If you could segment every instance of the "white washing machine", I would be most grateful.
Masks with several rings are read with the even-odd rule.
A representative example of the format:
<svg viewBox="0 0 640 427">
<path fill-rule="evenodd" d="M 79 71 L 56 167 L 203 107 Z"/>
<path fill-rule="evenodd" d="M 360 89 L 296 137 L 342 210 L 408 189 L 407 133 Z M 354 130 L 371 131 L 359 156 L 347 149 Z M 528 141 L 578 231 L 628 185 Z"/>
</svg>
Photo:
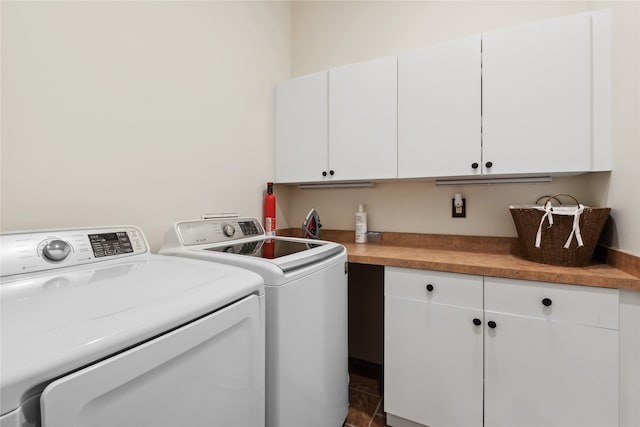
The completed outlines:
<svg viewBox="0 0 640 427">
<path fill-rule="evenodd" d="M 225 263 L 246 268 L 260 274 L 265 280 L 266 297 L 267 343 L 266 399 L 267 427 L 341 427 L 348 412 L 348 352 L 347 333 L 348 311 L 347 258 L 346 249 L 337 243 L 306 239 L 266 236 L 259 220 L 252 218 L 226 218 L 178 222 L 168 233 L 160 253 Z"/>
<path fill-rule="evenodd" d="M 264 289 L 262 277 L 254 273 L 225 265 L 151 254 L 141 230 L 134 227 L 99 228 L 0 234 L 1 265 L 0 292 L 0 426 L 5 427 L 30 426 L 59 427 L 79 426 L 130 427 L 159 426 L 265 426 L 265 356 Z"/>
</svg>

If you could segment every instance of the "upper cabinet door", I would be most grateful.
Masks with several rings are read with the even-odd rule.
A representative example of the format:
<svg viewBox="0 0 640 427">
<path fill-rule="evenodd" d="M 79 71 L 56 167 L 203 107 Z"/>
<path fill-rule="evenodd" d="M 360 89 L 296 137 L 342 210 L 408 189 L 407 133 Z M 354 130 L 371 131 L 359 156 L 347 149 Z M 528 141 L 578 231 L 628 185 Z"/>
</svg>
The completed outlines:
<svg viewBox="0 0 640 427">
<path fill-rule="evenodd" d="M 474 36 L 442 44 L 414 53 L 398 56 L 398 178 L 480 175 L 481 149 L 481 35 Z"/>
<path fill-rule="evenodd" d="M 285 81 L 278 84 L 275 90 L 276 117 L 275 130 L 275 181 L 280 183 L 295 182 L 321 181 L 328 168 L 328 73 L 325 71 Z"/>
<path fill-rule="evenodd" d="M 591 65 L 590 17 L 587 13 L 482 34 L 483 174 L 507 174 L 573 172 L 587 171 L 591 169 Z"/>
<path fill-rule="evenodd" d="M 329 158 L 330 170 L 334 172 L 333 180 L 384 179 L 397 177 L 397 57 L 388 57 L 329 70 Z"/>
</svg>

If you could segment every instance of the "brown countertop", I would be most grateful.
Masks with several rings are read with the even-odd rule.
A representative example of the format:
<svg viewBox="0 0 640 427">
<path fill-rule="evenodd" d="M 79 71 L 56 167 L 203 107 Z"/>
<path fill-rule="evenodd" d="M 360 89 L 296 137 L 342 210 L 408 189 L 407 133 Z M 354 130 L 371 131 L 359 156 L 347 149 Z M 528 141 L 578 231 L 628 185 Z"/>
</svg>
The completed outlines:
<svg viewBox="0 0 640 427">
<path fill-rule="evenodd" d="M 595 262 L 587 267 L 567 267 L 542 264 L 527 260 L 519 254 L 518 240 L 514 238 L 418 234 L 410 233 L 383 233 L 381 243 L 355 244 L 353 238 L 353 231 L 322 230 L 322 239 L 342 243 L 347 249 L 349 262 L 355 263 L 412 268 L 488 276 L 600 287 L 636 290 L 640 291 L 640 278 L 638 274 L 640 263 L 640 258 L 624 254 L 624 263 L 616 262 L 624 271 L 608 264 Z M 291 230 L 292 235 L 300 234 L 295 230 Z"/>
<path fill-rule="evenodd" d="M 601 287 L 640 290 L 640 279 L 606 264 L 595 264 L 584 267 L 565 267 L 542 264 L 529 261 L 520 256 L 509 253 L 476 252 L 382 245 L 378 244 L 365 244 L 343 243 L 347 249 L 349 262 L 368 264 L 423 269 L 488 276 Z"/>
</svg>

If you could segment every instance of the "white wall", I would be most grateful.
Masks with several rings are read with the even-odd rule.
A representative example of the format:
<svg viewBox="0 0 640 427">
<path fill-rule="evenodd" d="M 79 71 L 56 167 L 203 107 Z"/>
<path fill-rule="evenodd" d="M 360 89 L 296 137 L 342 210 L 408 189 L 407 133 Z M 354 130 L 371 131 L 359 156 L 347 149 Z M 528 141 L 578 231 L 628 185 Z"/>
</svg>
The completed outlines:
<svg viewBox="0 0 640 427">
<path fill-rule="evenodd" d="M 142 226 L 155 251 L 174 220 L 197 218 L 203 212 L 235 211 L 261 217 L 264 183 L 272 177 L 273 83 L 291 76 L 291 4 L 287 2 L 14 2 L 2 1 L 2 71 L 1 230 L 101 225 L 130 224 Z"/>
<path fill-rule="evenodd" d="M 438 1 L 399 2 L 393 1 L 371 2 L 346 1 L 342 2 L 310 1 L 293 3 L 293 75 L 297 76 L 354 62 L 406 52 L 447 40 L 483 31 L 607 6 L 613 8 L 614 144 L 614 172 L 559 178 L 550 184 L 458 187 L 435 187 L 433 181 L 417 182 L 392 182 L 380 184 L 373 189 L 351 190 L 288 190 L 291 198 L 286 220 L 295 227 L 301 222 L 309 209 L 314 206 L 319 212 L 325 228 L 354 229 L 354 213 L 360 201 L 366 205 L 369 215 L 369 229 L 387 231 L 505 236 L 517 235 L 508 210 L 509 204 L 534 202 L 539 196 L 559 192 L 572 194 L 591 206 L 609 206 L 613 208 L 614 226 L 608 231 L 607 240 L 611 246 L 640 255 L 640 189 L 640 166 L 638 124 L 640 113 L 638 105 L 638 2 L 540 1 L 497 2 L 489 1 L 448 2 Z M 450 200 L 458 190 L 467 198 L 467 219 L 450 218 Z"/>
</svg>

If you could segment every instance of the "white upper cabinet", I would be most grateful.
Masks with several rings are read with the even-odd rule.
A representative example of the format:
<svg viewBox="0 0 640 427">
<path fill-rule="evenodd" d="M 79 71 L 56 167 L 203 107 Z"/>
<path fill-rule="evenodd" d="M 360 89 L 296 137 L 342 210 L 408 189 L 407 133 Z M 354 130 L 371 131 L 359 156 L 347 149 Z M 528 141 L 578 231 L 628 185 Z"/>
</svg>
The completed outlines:
<svg viewBox="0 0 640 427">
<path fill-rule="evenodd" d="M 276 117 L 275 130 L 276 137 L 275 150 L 275 181 L 280 183 L 314 181 L 322 180 L 323 172 L 328 175 L 328 73 L 325 71 L 285 81 L 276 85 L 275 94 Z"/>
<path fill-rule="evenodd" d="M 397 178 L 397 57 L 390 57 L 355 64 L 297 78 L 280 83 L 276 87 L 275 181 L 279 183 L 337 181 Z"/>
<path fill-rule="evenodd" d="M 611 170 L 611 23 L 609 10 L 604 9 L 488 32 L 441 44 L 418 52 L 357 63 L 280 83 L 276 89 L 276 182 L 344 181 L 404 178 L 426 178 L 499 175 L 503 176 L 565 174 Z"/>
<path fill-rule="evenodd" d="M 591 30 L 590 15 L 585 13 L 482 34 L 482 72 L 483 174 L 515 174 L 569 172 L 582 172 L 591 170 Z"/>
<path fill-rule="evenodd" d="M 609 171 L 612 167 L 612 63 L 611 57 L 612 53 L 611 24 L 611 13 L 609 9 L 603 9 L 591 13 L 592 53 L 592 153 L 591 171 Z"/>
<path fill-rule="evenodd" d="M 480 175 L 481 147 L 481 35 L 474 36 L 442 44 L 414 53 L 398 56 L 398 178 Z M 471 167 L 475 162 L 476 168 Z"/>
<path fill-rule="evenodd" d="M 334 172 L 333 180 L 353 180 L 397 178 L 397 57 L 387 57 L 336 68 L 329 71 L 329 158 L 330 170 Z"/>
</svg>

